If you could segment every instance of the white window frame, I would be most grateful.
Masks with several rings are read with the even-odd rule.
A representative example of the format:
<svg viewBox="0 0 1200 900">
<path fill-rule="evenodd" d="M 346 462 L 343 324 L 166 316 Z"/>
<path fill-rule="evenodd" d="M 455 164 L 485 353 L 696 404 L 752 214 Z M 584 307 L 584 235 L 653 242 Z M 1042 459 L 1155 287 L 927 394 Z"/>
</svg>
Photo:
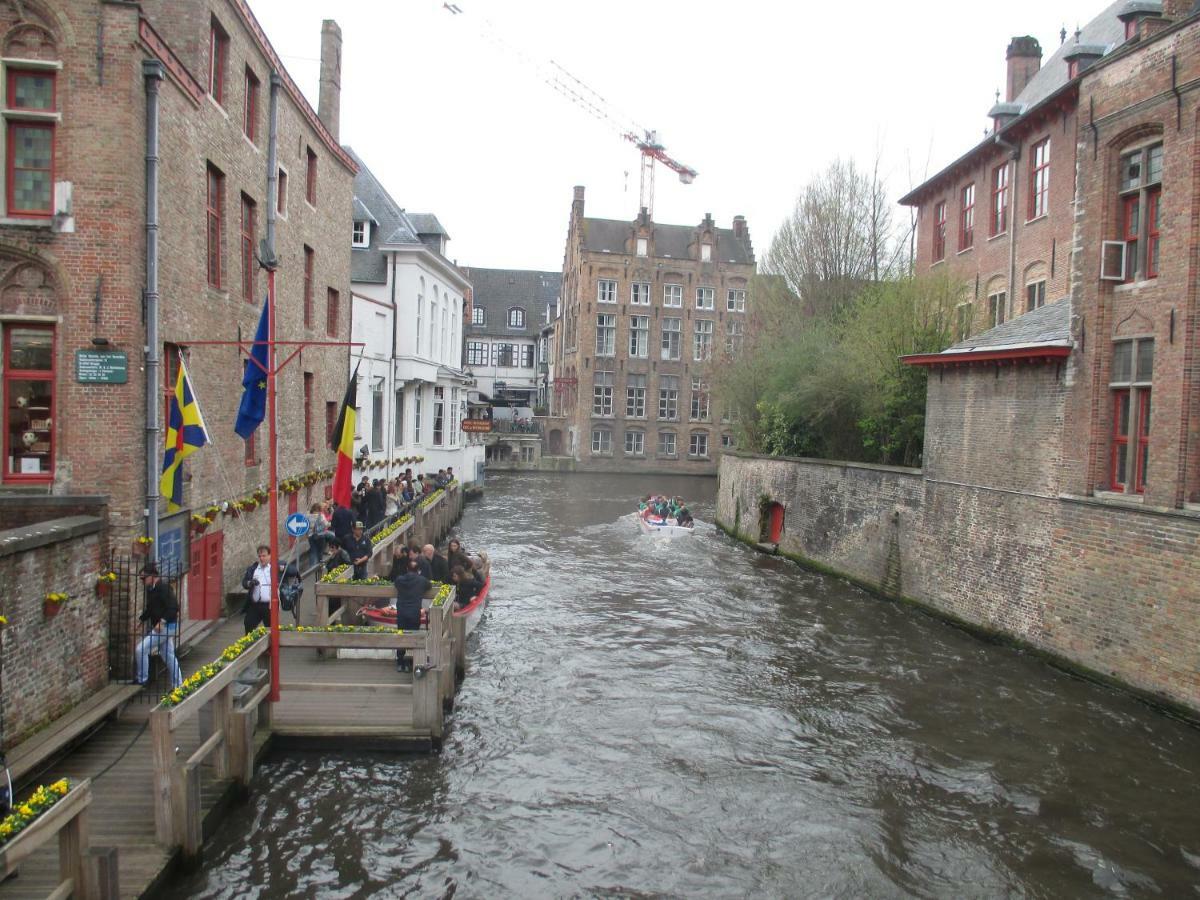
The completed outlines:
<svg viewBox="0 0 1200 900">
<path fill-rule="evenodd" d="M 484 307 L 476 305 L 472 307 L 472 315 L 471 324 L 474 326 L 482 326 L 486 325 L 486 311 Z"/>
<path fill-rule="evenodd" d="M 617 284 L 616 280 L 604 279 L 597 280 L 597 302 L 604 304 L 615 304 L 617 301 Z"/>
<path fill-rule="evenodd" d="M 681 359 L 682 326 L 682 317 L 663 317 L 662 322 L 662 333 L 660 345 L 660 356 L 663 361 L 677 361 Z M 674 323 L 674 327 L 668 329 L 667 322 Z M 670 351 L 673 345 L 673 355 Z"/>
<path fill-rule="evenodd" d="M 646 282 L 631 282 L 630 301 L 631 305 L 642 305 L 647 306 L 651 305 L 650 293 L 651 287 L 650 283 Z"/>
<path fill-rule="evenodd" d="M 596 328 L 596 349 L 595 356 L 600 357 L 616 357 L 616 336 L 617 326 L 615 314 L 605 313 L 598 313 Z"/>
<path fill-rule="evenodd" d="M 676 283 L 668 283 L 664 285 L 663 306 L 670 308 L 682 308 L 683 285 Z"/>
<path fill-rule="evenodd" d="M 658 434 L 658 455 L 673 458 L 677 457 L 677 433 L 673 431 L 660 431 Z M 669 443 L 669 449 L 665 446 Z"/>
<path fill-rule="evenodd" d="M 710 286 L 698 286 L 696 290 L 696 309 L 710 311 L 715 309 L 715 289 Z"/>
<path fill-rule="evenodd" d="M 693 361 L 699 362 L 711 359 L 714 328 L 714 321 L 707 319 L 695 319 L 694 324 L 694 334 Z"/>
<path fill-rule="evenodd" d="M 745 312 L 746 289 L 727 289 L 727 311 Z"/>
<path fill-rule="evenodd" d="M 689 433 L 689 449 L 688 454 L 689 458 L 698 459 L 704 459 L 709 457 L 708 442 L 708 433 L 699 431 Z M 698 445 L 702 443 L 704 448 L 700 449 Z"/>
<path fill-rule="evenodd" d="M 638 429 L 625 431 L 624 438 L 625 447 L 624 448 L 625 455 L 630 456 L 645 456 L 645 432 Z"/>
<path fill-rule="evenodd" d="M 648 239 L 639 237 L 636 241 L 636 255 L 639 257 L 644 257 L 648 256 Z"/>
<path fill-rule="evenodd" d="M 514 328 L 525 329 L 525 309 L 518 307 L 510 307 L 508 311 L 507 319 L 509 328 Z"/>
<path fill-rule="evenodd" d="M 629 346 L 629 358 L 649 358 L 649 336 L 650 332 L 649 317 L 644 315 L 632 315 L 630 319 Z"/>
<path fill-rule="evenodd" d="M 614 372 L 601 370 L 594 373 L 593 378 L 593 393 L 592 416 L 613 417 L 614 387 Z"/>
<path fill-rule="evenodd" d="M 592 455 L 612 455 L 612 431 L 608 428 L 594 428 L 591 433 L 592 441 Z"/>
<path fill-rule="evenodd" d="M 356 248 L 365 248 L 369 246 L 370 234 L 370 228 L 369 223 L 364 220 L 357 220 L 353 222 L 352 241 L 352 246 Z"/>
<path fill-rule="evenodd" d="M 646 419 L 646 399 L 647 389 L 645 380 L 646 376 L 630 375 L 627 380 L 626 389 L 626 407 L 625 414 L 627 418 Z M 634 382 L 640 378 L 640 384 Z"/>
<path fill-rule="evenodd" d="M 701 243 L 701 262 L 711 262 L 712 256 L 712 243 Z"/>
</svg>

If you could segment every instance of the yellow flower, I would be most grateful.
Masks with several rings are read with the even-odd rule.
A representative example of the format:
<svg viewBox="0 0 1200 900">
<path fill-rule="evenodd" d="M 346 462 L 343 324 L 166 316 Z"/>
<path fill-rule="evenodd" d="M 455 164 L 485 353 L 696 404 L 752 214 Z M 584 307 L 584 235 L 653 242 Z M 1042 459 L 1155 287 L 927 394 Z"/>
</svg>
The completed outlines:
<svg viewBox="0 0 1200 900">
<path fill-rule="evenodd" d="M 27 816 L 31 816 L 33 812 L 32 808 L 27 804 L 25 804 L 19 807 L 19 811 L 22 815 Z"/>
</svg>

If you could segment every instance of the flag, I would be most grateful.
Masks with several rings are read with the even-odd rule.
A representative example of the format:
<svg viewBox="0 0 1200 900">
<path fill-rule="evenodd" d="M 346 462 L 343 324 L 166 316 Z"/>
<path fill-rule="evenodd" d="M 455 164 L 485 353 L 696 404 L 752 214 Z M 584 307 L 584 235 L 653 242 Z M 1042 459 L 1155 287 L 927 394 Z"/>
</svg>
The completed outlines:
<svg viewBox="0 0 1200 900">
<path fill-rule="evenodd" d="M 244 388 L 234 428 L 235 432 L 245 440 L 249 440 L 265 417 L 268 356 L 268 304 L 265 300 L 255 336 L 255 343 L 251 351 L 249 359 L 245 362 L 242 382 Z"/>
<path fill-rule="evenodd" d="M 337 454 L 332 490 L 332 497 L 339 506 L 350 508 L 352 485 L 352 474 L 354 459 L 354 441 L 356 426 L 356 406 L 357 382 L 359 366 L 357 364 L 355 370 L 348 384 L 340 413 L 335 423 L 332 434 L 333 446 Z"/>
<path fill-rule="evenodd" d="M 182 463 L 184 459 L 209 442 L 208 434 L 182 358 L 180 358 L 177 381 L 169 402 L 162 474 L 160 481 L 160 494 L 167 499 L 167 512 L 174 512 L 182 507 L 183 481 Z"/>
</svg>

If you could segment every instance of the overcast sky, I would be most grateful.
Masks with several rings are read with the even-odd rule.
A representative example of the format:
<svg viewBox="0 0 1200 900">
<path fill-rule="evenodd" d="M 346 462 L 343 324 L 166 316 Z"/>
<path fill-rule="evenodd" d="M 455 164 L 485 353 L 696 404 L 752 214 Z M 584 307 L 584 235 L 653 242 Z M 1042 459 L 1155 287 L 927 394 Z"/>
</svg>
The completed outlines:
<svg viewBox="0 0 1200 900">
<path fill-rule="evenodd" d="M 343 32 L 341 140 L 354 148 L 403 208 L 436 214 L 451 236 L 449 256 L 465 266 L 561 270 L 573 184 L 586 186 L 586 215 L 632 220 L 638 208 L 639 152 L 608 123 L 599 120 L 539 80 L 552 60 L 606 99 L 616 113 L 657 131 L 669 154 L 700 173 L 689 187 L 659 165 L 654 220 L 694 225 L 709 211 L 726 228 L 735 214 L 745 214 L 760 259 L 803 186 L 839 155 L 868 166 L 880 147 L 886 175 L 896 198 L 981 139 L 988 111 L 1005 79 L 1004 52 L 1012 35 L 1031 34 L 1042 43 L 1044 61 L 1057 49 L 1062 26 L 1072 32 L 1104 10 L 1104 0 L 1013 0 L 985 6 L 946 0 L 839 3 L 683 0 L 608 0 L 589 4 L 559 0 L 459 0 L 460 15 L 451 15 L 439 0 L 248 0 L 290 73 L 316 108 L 321 19 L 335 18 Z"/>
</svg>

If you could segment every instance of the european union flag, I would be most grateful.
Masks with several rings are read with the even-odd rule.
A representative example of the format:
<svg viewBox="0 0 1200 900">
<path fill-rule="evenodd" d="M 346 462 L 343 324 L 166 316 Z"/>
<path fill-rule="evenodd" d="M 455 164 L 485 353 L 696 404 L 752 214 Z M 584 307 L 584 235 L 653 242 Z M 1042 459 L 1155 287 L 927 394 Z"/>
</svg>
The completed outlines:
<svg viewBox="0 0 1200 900">
<path fill-rule="evenodd" d="M 199 406 L 193 392 L 184 362 L 181 357 L 177 380 L 169 404 L 162 474 L 160 482 L 160 494 L 167 499 L 169 513 L 181 509 L 183 498 L 183 482 L 182 463 L 185 458 L 208 443 L 208 436 Z"/>
<path fill-rule="evenodd" d="M 243 384 L 244 388 L 234 428 L 235 432 L 245 440 L 249 440 L 257 428 L 265 418 L 268 357 L 268 309 L 265 300 L 255 336 L 255 343 L 250 354 L 250 358 L 244 364 Z"/>
</svg>

